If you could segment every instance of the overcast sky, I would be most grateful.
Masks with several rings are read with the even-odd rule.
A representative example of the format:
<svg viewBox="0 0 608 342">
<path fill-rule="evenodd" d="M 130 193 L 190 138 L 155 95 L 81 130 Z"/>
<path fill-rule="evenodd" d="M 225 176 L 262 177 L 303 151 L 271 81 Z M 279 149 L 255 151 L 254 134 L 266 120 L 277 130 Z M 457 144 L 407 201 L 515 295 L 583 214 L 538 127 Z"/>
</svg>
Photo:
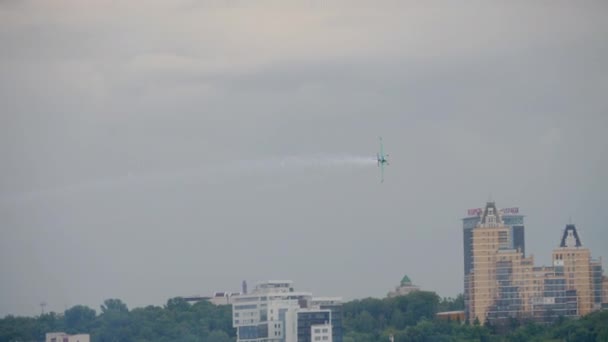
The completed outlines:
<svg viewBox="0 0 608 342">
<path fill-rule="evenodd" d="M 490 196 L 501 207 L 518 207 L 526 216 L 526 247 L 539 264 L 547 264 L 570 217 L 593 256 L 608 258 L 608 22 L 606 1 L 502 1 L 261 1 L 31 1 L 3 0 L 0 9 L 0 314 L 37 315 L 43 300 L 55 312 L 81 303 L 97 309 L 105 298 L 120 298 L 131 307 L 165 303 L 168 298 L 224 290 L 238 291 L 242 280 L 293 279 L 298 289 L 350 299 L 385 296 L 405 274 L 424 289 L 451 297 L 463 291 L 462 219 L 467 209 L 483 206 Z M 392 159 L 382 185 L 375 164 L 355 163 L 354 158 L 375 158 L 380 134 Z"/>
</svg>

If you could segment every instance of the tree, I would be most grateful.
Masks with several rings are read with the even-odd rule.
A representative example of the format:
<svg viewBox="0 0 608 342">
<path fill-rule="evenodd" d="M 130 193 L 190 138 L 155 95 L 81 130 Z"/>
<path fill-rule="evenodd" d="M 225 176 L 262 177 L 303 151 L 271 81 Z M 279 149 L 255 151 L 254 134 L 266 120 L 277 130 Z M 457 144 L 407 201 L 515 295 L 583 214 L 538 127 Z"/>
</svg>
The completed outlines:
<svg viewBox="0 0 608 342">
<path fill-rule="evenodd" d="M 213 330 L 209 335 L 206 340 L 206 341 L 211 342 L 231 342 L 231 339 L 229 335 L 223 331 L 217 330 Z"/>
<path fill-rule="evenodd" d="M 444 298 L 439 302 L 438 309 L 440 311 L 449 311 L 464 310 L 464 298 L 463 294 L 458 294 L 456 298 Z"/>
<path fill-rule="evenodd" d="M 447 341 L 502 341 L 506 342 L 527 341 L 535 342 L 546 341 L 608 341 L 608 311 L 592 313 L 578 319 L 561 318 L 551 325 L 544 325 L 523 321 L 517 326 L 511 327 L 506 319 L 504 325 L 505 329 L 493 331 L 490 324 L 480 325 L 478 320 L 470 325 L 438 320 L 434 318 L 440 299 L 433 293 L 418 293 L 396 298 L 356 300 L 343 304 L 344 342 L 368 342 L 387 341 L 391 333 L 397 342 L 408 341 L 440 342 Z M 44 333 L 51 331 L 64 331 L 78 333 L 90 333 L 94 342 L 193 342 L 198 341 L 221 342 L 234 341 L 235 330 L 232 326 L 232 311 L 230 306 L 216 306 L 206 301 L 191 305 L 179 298 L 169 299 L 165 307 L 150 306 L 128 310 L 127 305 L 118 299 L 107 299 L 101 306 L 102 312 L 96 316 L 94 310 L 79 305 L 66 310 L 64 315 L 49 313 L 34 317 L 18 317 L 10 316 L 0 319 L 0 342 L 33 341 L 44 340 Z"/>
<path fill-rule="evenodd" d="M 368 312 L 367 311 L 363 311 L 358 317 L 356 323 L 356 327 L 358 331 L 365 332 L 370 332 L 373 330 L 374 326 L 374 319 L 372 315 Z"/>
<path fill-rule="evenodd" d="M 36 339 L 44 339 L 45 334 L 50 331 L 61 331 L 64 327 L 64 323 L 62 317 L 58 315 L 54 312 L 49 312 L 41 315 L 37 317 L 36 322 L 34 334 L 36 337 Z"/>
<path fill-rule="evenodd" d="M 402 312 L 398 309 L 394 309 L 392 314 L 391 316 L 390 325 L 395 328 L 399 330 L 403 329 L 406 325 L 405 318 Z"/>
<path fill-rule="evenodd" d="M 186 300 L 181 297 L 174 297 L 176 298 L 169 299 L 165 307 L 170 310 L 177 311 L 189 311 L 190 307 L 190 305 Z"/>
<path fill-rule="evenodd" d="M 65 329 L 67 333 L 74 334 L 89 331 L 93 325 L 96 317 L 96 311 L 86 306 L 78 305 L 69 309 L 64 312 L 64 319 Z"/>
<path fill-rule="evenodd" d="M 131 330 L 131 321 L 127 305 L 118 299 L 106 299 L 101 307 L 102 312 L 97 323 L 99 323 L 93 334 L 93 340 L 101 342 L 129 342 L 133 340 L 133 333 Z"/>
<path fill-rule="evenodd" d="M 101 307 L 102 314 L 103 314 L 109 311 L 122 312 L 128 312 L 128 308 L 126 304 L 124 303 L 119 299 L 106 299 Z"/>
</svg>

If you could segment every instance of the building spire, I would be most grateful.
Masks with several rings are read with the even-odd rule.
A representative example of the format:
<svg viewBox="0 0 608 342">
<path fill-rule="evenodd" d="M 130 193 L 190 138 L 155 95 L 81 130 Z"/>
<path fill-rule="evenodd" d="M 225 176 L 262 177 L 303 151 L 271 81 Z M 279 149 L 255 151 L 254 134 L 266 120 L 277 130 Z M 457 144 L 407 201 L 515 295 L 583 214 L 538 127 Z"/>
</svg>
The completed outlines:
<svg viewBox="0 0 608 342">
<path fill-rule="evenodd" d="M 500 213 L 496 206 L 494 202 L 490 201 L 486 203 L 486 206 L 482 213 L 480 223 L 485 226 L 485 225 L 492 227 L 503 224 Z"/>
<path fill-rule="evenodd" d="M 561 240 L 560 247 L 564 248 L 567 247 L 571 248 L 574 247 L 582 247 L 582 243 L 581 242 L 575 225 L 573 224 L 568 224 L 565 229 Z"/>
</svg>

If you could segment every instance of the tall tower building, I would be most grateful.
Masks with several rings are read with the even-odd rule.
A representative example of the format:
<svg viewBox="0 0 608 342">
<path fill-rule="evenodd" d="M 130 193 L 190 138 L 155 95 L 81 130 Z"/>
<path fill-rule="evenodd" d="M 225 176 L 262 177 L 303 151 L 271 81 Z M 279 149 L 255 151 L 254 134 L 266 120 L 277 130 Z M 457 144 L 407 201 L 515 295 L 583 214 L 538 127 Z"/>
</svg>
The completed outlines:
<svg viewBox="0 0 608 342">
<path fill-rule="evenodd" d="M 471 322 L 478 320 L 482 324 L 490 319 L 494 323 L 503 322 L 507 319 L 532 319 L 545 322 L 551 322 L 561 317 L 574 317 L 583 316 L 602 307 L 604 281 L 601 260 L 592 259 L 589 249 L 583 247 L 575 226 L 568 224 L 563 232 L 560 244 L 553 252 L 553 266 L 534 266 L 533 256 L 524 256 L 523 217 L 504 210 L 498 210 L 494 202 L 489 202 L 476 216 L 464 219 L 465 267 L 465 316 Z"/>
<path fill-rule="evenodd" d="M 525 257 L 525 234 L 524 215 L 519 214 L 519 208 L 515 207 L 499 209 L 497 213 L 501 215 L 502 223 L 509 228 L 511 237 L 511 248 L 513 249 L 520 250 Z M 469 209 L 467 217 L 463 218 L 463 236 L 464 258 L 464 274 L 466 275 L 470 272 L 472 264 L 471 243 L 472 235 L 472 231 L 479 223 L 485 211 L 484 208 L 477 208 L 473 209 Z"/>
<path fill-rule="evenodd" d="M 519 208 L 510 208 L 498 209 L 494 202 L 488 202 L 485 208 L 468 209 L 468 217 L 463 218 L 463 226 L 464 288 L 465 310 L 466 317 L 472 321 L 478 315 L 471 315 L 469 302 L 473 299 L 470 289 L 472 285 L 471 280 L 475 279 L 479 283 L 482 279 L 480 274 L 474 279 L 471 274 L 476 262 L 474 256 L 474 246 L 477 246 L 476 251 L 478 268 L 487 266 L 494 263 L 492 255 L 501 249 L 503 253 L 507 251 L 521 253 L 520 257 L 525 259 L 525 235 L 524 216 L 519 213 Z M 481 293 L 477 293 L 477 306 L 481 305 Z M 476 228 L 492 228 L 493 230 L 476 231 Z M 498 241 L 498 231 L 502 232 L 500 245 Z M 480 253 L 488 253 L 484 262 Z M 488 288 L 489 293 L 482 294 L 484 295 L 497 292 Z M 482 302 L 489 303 L 490 297 Z M 474 243 L 474 236 L 477 240 Z M 487 238 L 485 234 L 490 234 Z M 487 249 L 484 244 L 488 244 Z"/>
<path fill-rule="evenodd" d="M 576 302 L 576 311 L 577 315 L 584 315 L 593 311 L 600 309 L 602 301 L 602 280 L 603 272 L 601 264 L 601 260 L 595 260 L 591 258 L 591 254 L 589 249 L 583 247 L 575 225 L 569 223 L 564 230 L 559 247 L 553 250 L 553 254 L 552 258 L 554 267 L 559 269 L 563 273 L 565 280 L 565 285 L 570 294 L 570 302 Z"/>
</svg>

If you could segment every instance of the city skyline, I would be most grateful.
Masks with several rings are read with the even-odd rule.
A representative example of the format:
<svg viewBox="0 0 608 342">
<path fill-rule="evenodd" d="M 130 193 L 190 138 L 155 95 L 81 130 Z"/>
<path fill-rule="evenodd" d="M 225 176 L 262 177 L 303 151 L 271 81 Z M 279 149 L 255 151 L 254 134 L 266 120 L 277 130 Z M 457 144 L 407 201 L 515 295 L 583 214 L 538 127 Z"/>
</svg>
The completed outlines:
<svg viewBox="0 0 608 342">
<path fill-rule="evenodd" d="M 493 324 L 509 325 L 509 319 L 533 319 L 541 322 L 552 323 L 560 317 L 580 317 L 599 310 L 608 303 L 605 294 L 608 290 L 604 285 L 607 279 L 603 269 L 602 258 L 593 257 L 592 252 L 582 244 L 576 226 L 570 223 L 565 226 L 560 242 L 553 250 L 550 265 L 537 265 L 533 254 L 526 255 L 524 233 L 525 228 L 523 217 L 517 208 L 499 209 L 493 201 L 487 201 L 485 208 L 468 210 L 469 217 L 463 218 L 464 295 L 465 317 L 469 322 L 478 321 L 482 324 L 489 321 Z"/>
<path fill-rule="evenodd" d="M 608 26 L 605 2 L 579 4 L 563 1 L 516 4 L 412 2 L 307 1 L 296 5 L 274 0 L 108 2 L 63 0 L 47 2 L 0 1 L 0 162 L 0 314 L 37 315 L 41 310 L 60 312 L 79 303 L 97 310 L 106 298 L 120 298 L 131 307 L 163 304 L 172 296 L 238 289 L 241 280 L 288 278 L 309 291 L 351 299 L 370 296 L 382 298 L 406 273 L 420 288 L 453 297 L 463 291 L 462 217 L 492 194 L 496 202 L 519 208 L 525 217 L 526 255 L 534 254 L 538 264 L 551 264 L 551 253 L 571 217 L 588 248 L 597 256 L 608 257 L 608 217 L 603 206 L 608 189 L 606 93 L 608 89 Z M 376 160 L 380 135 L 391 162 L 380 185 Z"/>
<path fill-rule="evenodd" d="M 211 295 L 208 299 L 213 299 L 219 289 L 220 293 L 224 291 L 230 291 L 234 290 L 235 292 L 227 292 L 225 293 L 236 294 L 240 293 L 237 291 L 238 287 L 229 285 L 228 285 L 220 289 L 218 288 L 213 288 L 213 292 L 198 292 L 190 293 L 186 295 L 203 296 L 199 298 L 205 299 L 205 296 Z M 154 304 L 149 303 L 140 305 L 133 307 L 143 307 L 149 305 L 161 305 L 167 300 L 171 298 L 178 297 L 183 297 L 184 294 L 180 295 L 176 294 L 162 299 L 158 302 Z M 344 297 L 345 301 L 360 299 L 371 297 L 376 298 L 382 298 L 386 296 L 386 295 L 365 295 L 358 297 Z M 504 210 L 512 210 L 506 215 L 517 216 L 526 216 L 520 213 L 520 207 L 508 207 Z M 479 213 L 477 212 L 478 208 L 473 209 L 466 209 L 467 214 L 463 220 L 474 218 L 479 218 L 479 216 L 472 216 L 473 214 L 478 215 Z M 567 230 L 569 226 L 572 226 L 572 220 L 570 217 L 568 224 L 562 229 L 561 240 L 563 240 L 563 233 Z M 462 290 L 453 295 L 444 295 L 441 293 L 437 293 L 442 297 L 456 297 L 457 295 L 464 294 Z M 44 302 L 42 303 L 38 303 L 37 309 L 46 310 L 44 309 L 49 303 Z M 258 280 L 252 284 L 258 285 L 256 284 L 264 283 L 265 281 Z M 240 283 L 242 288 L 246 284 L 247 280 L 244 280 Z M 420 290 L 426 291 L 430 291 L 437 292 L 432 289 L 426 289 L 424 288 Z M 541 264 L 541 267 L 547 266 L 550 264 Z M 96 308 L 95 304 L 90 306 L 95 309 Z M 32 315 L 36 314 L 35 312 L 30 314 L 24 314 L 27 315 Z M 598 256 L 600 260 L 603 260 L 602 256 Z M 230 304 L 229 300 L 223 304 Z M 79 305 L 83 303 L 76 303 L 72 305 Z M 62 310 L 55 310 L 59 312 L 62 312 Z M 535 256 L 534 252 L 530 254 Z M 125 304 L 129 304 L 127 300 Z M 540 260 L 543 260 L 542 255 Z M 471 214 L 473 210 L 475 213 Z M 65 306 L 66 309 L 70 307 Z M 500 209 L 501 213 L 503 209 Z M 467 263 L 463 263 L 464 266 Z M 337 296 L 339 294 L 334 294 Z M 218 302 L 217 304 L 222 304 Z M 340 296 L 341 298 L 344 296 Z"/>
</svg>

